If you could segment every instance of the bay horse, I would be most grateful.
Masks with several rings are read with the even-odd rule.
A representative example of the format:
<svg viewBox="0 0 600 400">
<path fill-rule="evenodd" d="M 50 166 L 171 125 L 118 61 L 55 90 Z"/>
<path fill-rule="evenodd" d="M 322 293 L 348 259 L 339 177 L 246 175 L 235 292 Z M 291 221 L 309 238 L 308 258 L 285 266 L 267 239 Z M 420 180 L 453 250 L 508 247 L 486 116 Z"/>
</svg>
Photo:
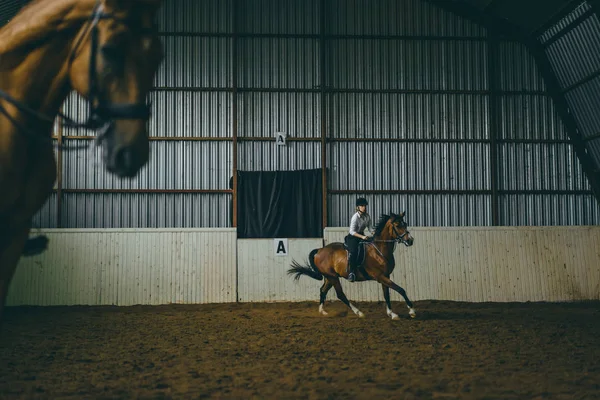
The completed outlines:
<svg viewBox="0 0 600 400">
<path fill-rule="evenodd" d="M 153 19 L 163 0 L 35 0 L 23 8 L 0 32 L 0 322 L 9 285 L 29 235 L 32 217 L 42 206 L 52 192 L 56 174 L 52 135 L 55 117 L 60 116 L 73 126 L 98 130 L 97 140 L 102 144 L 105 167 L 118 177 L 134 177 L 150 158 L 147 125 L 150 113 L 146 99 L 163 56 L 163 48 Z M 76 123 L 59 113 L 62 103 L 73 89 L 89 102 L 89 117 L 85 123 Z"/>
<path fill-rule="evenodd" d="M 357 268 L 355 282 L 373 280 L 377 281 L 382 285 L 386 306 L 387 315 L 394 320 L 400 317 L 392 311 L 390 299 L 390 288 L 399 293 L 404 299 L 409 310 L 410 318 L 416 318 L 416 312 L 404 289 L 391 280 L 390 276 L 394 269 L 395 263 L 393 253 L 397 243 L 401 243 L 408 247 L 413 245 L 414 239 L 408 230 L 407 224 L 404 219 L 405 212 L 400 214 L 382 215 L 375 229 L 373 240 L 360 242 L 365 247 L 364 260 L 361 266 Z M 335 242 L 319 249 L 312 250 L 309 255 L 309 264 L 303 266 L 293 260 L 291 267 L 287 272 L 297 281 L 303 274 L 317 280 L 324 280 L 320 293 L 319 314 L 328 315 L 324 308 L 324 304 L 328 291 L 334 286 L 338 298 L 356 314 L 360 317 L 364 317 L 363 313 L 353 304 L 348 300 L 342 289 L 339 277 L 348 278 L 348 252 L 342 243 Z"/>
</svg>

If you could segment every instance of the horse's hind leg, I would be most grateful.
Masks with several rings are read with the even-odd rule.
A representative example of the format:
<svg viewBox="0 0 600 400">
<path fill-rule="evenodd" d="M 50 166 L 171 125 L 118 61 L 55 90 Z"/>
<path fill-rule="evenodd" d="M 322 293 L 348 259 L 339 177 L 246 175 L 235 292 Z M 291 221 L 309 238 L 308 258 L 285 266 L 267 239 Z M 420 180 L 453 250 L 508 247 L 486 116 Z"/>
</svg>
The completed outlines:
<svg viewBox="0 0 600 400">
<path fill-rule="evenodd" d="M 10 283 L 13 275 L 16 268 L 29 233 L 29 226 L 18 229 L 10 230 L 9 229 L 3 230 L 0 229 L 0 325 L 2 321 L 2 315 Z"/>
<path fill-rule="evenodd" d="M 334 278 L 329 278 L 333 280 L 333 285 L 336 291 L 336 293 L 339 299 L 351 309 L 356 315 L 360 317 L 364 317 L 364 314 L 357 308 L 352 304 L 349 301 L 344 293 L 342 289 L 341 284 L 338 278 L 332 279 Z"/>
<path fill-rule="evenodd" d="M 320 299 L 319 310 L 319 314 L 326 316 L 329 314 L 324 310 L 324 303 L 326 299 L 328 291 L 330 290 L 333 285 L 326 276 L 325 278 L 324 276 L 324 282 L 320 290 Z"/>
<path fill-rule="evenodd" d="M 400 294 L 404 299 L 409 310 L 409 314 L 411 318 L 416 318 L 416 312 L 413 307 L 413 303 L 409 299 L 406 294 L 405 290 L 392 281 L 388 278 L 384 276 L 377 277 L 378 282 L 385 286 L 385 287 L 390 288 L 394 290 Z M 385 289 L 384 294 L 385 296 Z M 388 307 L 389 309 L 389 302 Z M 389 298 L 389 293 L 388 296 Z"/>
<path fill-rule="evenodd" d="M 390 296 L 389 287 L 386 286 L 382 284 L 383 291 L 384 297 L 386 304 L 386 312 L 389 317 L 393 320 L 399 319 L 399 316 L 392 311 L 391 307 Z"/>
</svg>

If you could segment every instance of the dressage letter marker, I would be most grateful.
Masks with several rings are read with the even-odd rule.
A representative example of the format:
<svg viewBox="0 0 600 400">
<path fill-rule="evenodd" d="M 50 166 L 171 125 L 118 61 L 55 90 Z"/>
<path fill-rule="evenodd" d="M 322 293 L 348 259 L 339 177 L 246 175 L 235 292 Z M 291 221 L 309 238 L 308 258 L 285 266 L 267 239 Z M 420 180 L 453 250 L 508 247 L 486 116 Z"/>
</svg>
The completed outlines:
<svg viewBox="0 0 600 400">
<path fill-rule="evenodd" d="M 286 239 L 274 239 L 274 246 L 275 256 L 287 256 L 288 254 L 288 240 Z"/>
<path fill-rule="evenodd" d="M 284 146 L 286 143 L 286 134 L 282 132 L 277 132 L 276 135 L 276 143 L 277 145 Z"/>
</svg>

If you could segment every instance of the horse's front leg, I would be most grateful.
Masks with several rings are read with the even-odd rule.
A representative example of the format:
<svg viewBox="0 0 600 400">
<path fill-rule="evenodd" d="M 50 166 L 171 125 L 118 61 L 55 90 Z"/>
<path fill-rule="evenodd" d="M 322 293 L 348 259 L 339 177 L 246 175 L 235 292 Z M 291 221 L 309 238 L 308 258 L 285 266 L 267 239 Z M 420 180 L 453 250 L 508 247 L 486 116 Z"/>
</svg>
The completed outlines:
<svg viewBox="0 0 600 400">
<path fill-rule="evenodd" d="M 0 228 L 0 325 L 2 321 L 2 317 L 10 283 L 15 271 L 30 230 L 29 225 L 11 229 L 6 226 Z"/>
<path fill-rule="evenodd" d="M 386 312 L 389 317 L 393 320 L 395 320 L 399 319 L 399 316 L 392 311 L 391 307 L 390 294 L 389 287 L 386 286 L 382 284 L 383 291 L 384 297 L 386 304 Z"/>
<path fill-rule="evenodd" d="M 416 318 L 416 311 L 413 307 L 413 303 L 409 299 L 404 289 L 395 283 L 390 279 L 382 275 L 377 278 L 378 282 L 385 286 L 385 287 L 390 288 L 394 290 L 400 294 L 404 299 L 409 310 L 409 314 L 411 318 Z"/>
</svg>

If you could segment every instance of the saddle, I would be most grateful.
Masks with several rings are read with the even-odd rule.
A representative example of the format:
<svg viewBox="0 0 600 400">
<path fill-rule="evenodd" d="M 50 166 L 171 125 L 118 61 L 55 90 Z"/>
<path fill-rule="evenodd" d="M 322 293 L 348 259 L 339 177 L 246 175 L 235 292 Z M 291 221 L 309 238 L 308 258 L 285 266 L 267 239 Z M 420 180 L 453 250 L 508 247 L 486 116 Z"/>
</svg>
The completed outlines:
<svg viewBox="0 0 600 400">
<path fill-rule="evenodd" d="M 361 242 L 358 247 L 358 251 L 356 257 L 357 266 L 360 268 L 365 260 L 366 251 L 365 250 L 365 246 L 364 242 Z M 346 250 L 347 254 L 347 260 L 349 260 L 350 256 L 350 252 L 348 247 L 347 247 L 346 243 L 343 243 L 344 249 Z"/>
<path fill-rule="evenodd" d="M 361 274 L 365 280 L 372 280 L 373 278 L 367 273 L 364 265 L 363 264 L 365 260 L 366 256 L 366 242 L 360 242 L 358 247 L 358 251 L 356 257 L 357 266 L 356 267 L 356 272 Z M 344 248 L 347 253 L 347 265 L 349 265 L 349 261 L 350 253 L 349 249 L 344 242 Z"/>
</svg>

